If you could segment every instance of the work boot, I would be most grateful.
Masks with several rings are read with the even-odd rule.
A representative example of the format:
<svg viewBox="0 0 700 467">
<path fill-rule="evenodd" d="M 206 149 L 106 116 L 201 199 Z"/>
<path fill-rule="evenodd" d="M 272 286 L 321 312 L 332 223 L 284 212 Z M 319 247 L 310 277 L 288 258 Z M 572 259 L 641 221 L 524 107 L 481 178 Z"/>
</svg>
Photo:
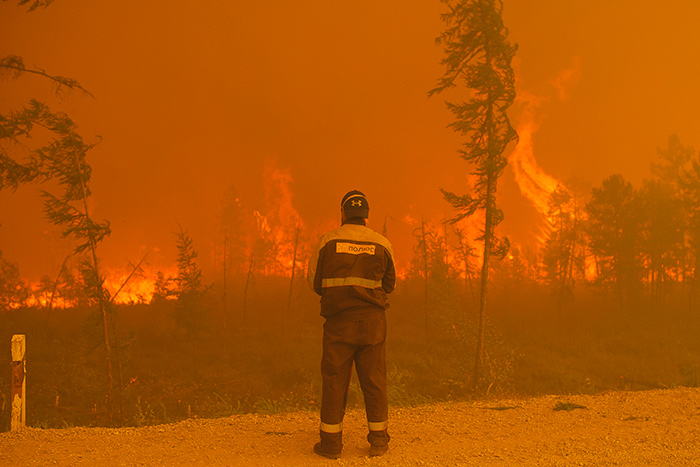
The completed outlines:
<svg viewBox="0 0 700 467">
<path fill-rule="evenodd" d="M 314 445 L 314 452 L 319 455 L 332 459 L 337 459 L 340 457 L 342 449 L 342 432 L 332 433 L 328 433 L 320 430 L 320 435 L 321 441 Z"/>
<path fill-rule="evenodd" d="M 380 456 L 384 454 L 388 451 L 388 444 L 390 437 L 386 429 L 379 431 L 370 431 L 367 437 L 368 442 L 370 443 L 369 456 L 373 457 L 376 456 Z"/>
</svg>

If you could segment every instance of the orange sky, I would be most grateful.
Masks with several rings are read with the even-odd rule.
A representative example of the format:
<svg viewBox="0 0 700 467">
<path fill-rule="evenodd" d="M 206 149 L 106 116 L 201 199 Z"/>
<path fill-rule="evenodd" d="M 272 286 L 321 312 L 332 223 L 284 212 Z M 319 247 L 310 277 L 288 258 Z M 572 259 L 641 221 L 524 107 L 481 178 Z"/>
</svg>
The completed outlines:
<svg viewBox="0 0 700 467">
<path fill-rule="evenodd" d="M 403 262 L 411 253 L 413 227 L 400 220 L 407 216 L 439 220 L 451 213 L 437 188 L 463 191 L 469 167 L 455 153 L 462 140 L 445 127 L 452 120 L 443 102 L 450 95 L 425 96 L 442 73 L 442 52 L 433 42 L 442 29 L 442 3 L 426 0 L 262 2 L 189 1 L 109 2 L 57 0 L 50 8 L 29 13 L 12 1 L 0 3 L 0 56 L 18 55 L 53 74 L 73 77 L 90 90 L 96 99 L 74 93 L 57 102 L 47 81 L 34 77 L 1 81 L 0 112 L 18 108 L 35 96 L 74 117 L 85 140 L 103 139 L 91 154 L 94 217 L 111 220 L 113 233 L 100 248 L 104 263 L 118 268 L 148 252 L 151 264 L 172 264 L 177 222 L 190 231 L 204 262 L 217 242 L 217 212 L 224 189 L 234 185 L 247 204 L 262 210 L 264 167 L 275 167 L 292 175 L 293 204 L 309 228 L 337 220 L 340 197 L 351 188 L 365 190 L 372 206 L 370 224 L 379 231 L 387 214 L 389 234 Z M 615 172 L 637 184 L 650 175 L 649 166 L 672 133 L 678 134 L 683 144 L 700 148 L 700 89 L 697 84 L 700 68 L 700 1 L 652 1 L 504 0 L 504 21 L 519 49 L 515 62 L 519 100 L 510 115 L 516 128 L 531 114 L 539 126 L 532 136 L 533 154 L 544 171 L 559 181 L 575 176 L 593 186 Z M 24 277 L 53 276 L 70 248 L 43 218 L 36 185 L 0 194 L 0 249 L 6 259 L 19 263 Z M 539 218 L 518 189 L 509 168 L 501 180 L 499 196 L 506 218 L 501 229 L 519 243 L 528 244 L 536 234 Z"/>
</svg>

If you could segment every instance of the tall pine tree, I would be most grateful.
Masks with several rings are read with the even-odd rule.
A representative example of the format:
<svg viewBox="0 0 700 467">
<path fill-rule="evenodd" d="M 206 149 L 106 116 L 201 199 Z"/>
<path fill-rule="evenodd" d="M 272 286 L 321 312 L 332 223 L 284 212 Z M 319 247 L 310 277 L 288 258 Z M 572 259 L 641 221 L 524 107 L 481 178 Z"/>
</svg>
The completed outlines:
<svg viewBox="0 0 700 467">
<path fill-rule="evenodd" d="M 437 44 L 443 46 L 446 56 L 441 62 L 445 67 L 445 72 L 429 95 L 441 93 L 462 84 L 471 91 L 471 98 L 465 102 L 446 104 L 456 119 L 448 126 L 468 138 L 459 152 L 461 157 L 474 166 L 473 174 L 477 180 L 471 194 L 461 195 L 442 190 L 444 197 L 457 211 L 452 221 L 456 222 L 483 210 L 485 220 L 482 235 L 478 238 L 484 245 L 479 306 L 479 322 L 473 384 L 476 389 L 480 383 L 484 339 L 489 263 L 492 256 L 503 258 L 508 250 L 508 239 L 496 237 L 495 228 L 503 220 L 503 214 L 496 204 L 497 182 L 508 161 L 503 154 L 508 144 L 517 138 L 517 133 L 511 125 L 506 112 L 515 99 L 514 76 L 511 62 L 518 47 L 508 42 L 508 31 L 504 26 L 502 18 L 502 2 L 498 0 L 442 0 L 450 11 L 441 16 L 447 28 L 437 39 Z"/>
</svg>

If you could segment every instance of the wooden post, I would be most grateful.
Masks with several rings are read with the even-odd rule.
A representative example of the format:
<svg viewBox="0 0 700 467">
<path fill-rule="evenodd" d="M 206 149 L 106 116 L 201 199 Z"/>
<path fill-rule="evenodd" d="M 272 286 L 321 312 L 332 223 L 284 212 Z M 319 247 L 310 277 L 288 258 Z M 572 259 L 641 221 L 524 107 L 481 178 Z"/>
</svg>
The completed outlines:
<svg viewBox="0 0 700 467">
<path fill-rule="evenodd" d="M 11 402 L 12 406 L 11 421 L 11 430 L 14 431 L 25 427 L 26 423 L 26 381 L 25 377 L 26 371 L 26 357 L 25 359 L 26 348 L 25 335 L 13 335 L 11 343 L 12 365 L 11 388 Z"/>
</svg>

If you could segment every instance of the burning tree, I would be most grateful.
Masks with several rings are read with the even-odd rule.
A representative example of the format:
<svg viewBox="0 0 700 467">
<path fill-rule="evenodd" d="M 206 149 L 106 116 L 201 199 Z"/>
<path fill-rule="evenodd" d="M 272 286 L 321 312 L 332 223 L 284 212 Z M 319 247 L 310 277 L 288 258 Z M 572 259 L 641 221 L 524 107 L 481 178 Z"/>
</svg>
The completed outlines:
<svg viewBox="0 0 700 467">
<path fill-rule="evenodd" d="M 444 197 L 458 211 L 451 222 L 457 222 L 479 211 L 484 211 L 484 228 L 478 240 L 484 241 L 483 262 L 481 272 L 481 289 L 479 305 L 479 324 L 473 384 L 475 388 L 479 384 L 484 341 L 485 317 L 489 264 L 491 256 L 502 258 L 508 250 L 508 240 L 496 236 L 495 227 L 503 220 L 503 214 L 496 204 L 497 182 L 507 163 L 503 154 L 508 144 L 518 137 L 506 114 L 515 99 L 514 78 L 511 62 L 518 47 L 508 42 L 508 30 L 504 27 L 502 19 L 502 2 L 497 0 L 442 0 L 450 10 L 441 17 L 448 28 L 437 38 L 437 43 L 443 46 L 446 54 L 441 63 L 446 66 L 446 71 L 429 95 L 437 94 L 455 87 L 460 80 L 473 91 L 472 98 L 467 102 L 446 104 L 456 119 L 449 126 L 469 139 L 459 152 L 462 158 L 476 166 L 473 174 L 478 178 L 472 194 L 460 195 L 442 190 Z"/>
</svg>

